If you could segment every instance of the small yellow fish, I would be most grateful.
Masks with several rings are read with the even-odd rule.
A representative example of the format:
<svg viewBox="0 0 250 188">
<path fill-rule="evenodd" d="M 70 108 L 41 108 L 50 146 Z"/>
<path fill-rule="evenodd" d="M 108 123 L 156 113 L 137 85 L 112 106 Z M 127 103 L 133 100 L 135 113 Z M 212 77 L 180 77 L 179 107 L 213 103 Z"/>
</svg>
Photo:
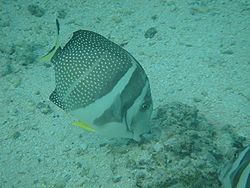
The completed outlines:
<svg viewBox="0 0 250 188">
<path fill-rule="evenodd" d="M 96 132 L 97 131 L 88 125 L 82 122 L 74 122 L 70 124 L 73 125 L 78 126 L 88 131 L 92 132 Z"/>
</svg>

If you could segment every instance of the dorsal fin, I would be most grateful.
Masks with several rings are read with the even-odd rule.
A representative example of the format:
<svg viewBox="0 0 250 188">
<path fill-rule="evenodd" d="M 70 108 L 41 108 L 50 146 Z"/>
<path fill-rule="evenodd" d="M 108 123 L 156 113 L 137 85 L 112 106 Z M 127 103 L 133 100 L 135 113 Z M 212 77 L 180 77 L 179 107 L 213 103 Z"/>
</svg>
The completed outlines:
<svg viewBox="0 0 250 188">
<path fill-rule="evenodd" d="M 56 19 L 56 22 L 57 32 L 55 46 L 44 56 L 40 58 L 41 61 L 50 62 L 55 53 L 60 46 L 59 35 L 60 29 L 60 25 L 58 19 Z"/>
</svg>

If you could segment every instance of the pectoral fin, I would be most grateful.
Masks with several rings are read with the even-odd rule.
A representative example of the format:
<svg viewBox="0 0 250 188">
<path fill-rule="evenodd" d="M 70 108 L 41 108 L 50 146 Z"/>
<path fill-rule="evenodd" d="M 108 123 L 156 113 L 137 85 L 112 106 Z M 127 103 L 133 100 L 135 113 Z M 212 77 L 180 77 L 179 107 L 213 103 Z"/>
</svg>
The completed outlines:
<svg viewBox="0 0 250 188">
<path fill-rule="evenodd" d="M 96 132 L 97 131 L 88 125 L 82 122 L 74 122 L 70 124 L 73 125 L 78 126 L 88 131 L 92 132 Z"/>
</svg>

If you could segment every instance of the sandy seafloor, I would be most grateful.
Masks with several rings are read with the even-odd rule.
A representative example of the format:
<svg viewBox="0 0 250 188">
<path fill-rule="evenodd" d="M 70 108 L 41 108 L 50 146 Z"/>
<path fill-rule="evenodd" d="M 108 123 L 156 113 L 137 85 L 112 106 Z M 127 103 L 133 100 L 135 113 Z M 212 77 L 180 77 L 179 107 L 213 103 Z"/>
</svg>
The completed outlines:
<svg viewBox="0 0 250 188">
<path fill-rule="evenodd" d="M 220 187 L 218 172 L 225 162 L 229 160 L 234 151 L 250 143 L 250 4 L 248 0 L 229 1 L 225 0 L 125 0 L 121 1 L 109 0 L 42 1 L 0 0 L 0 7 L 0 128 L 0 188 L 37 187 L 90 187 L 117 188 L 144 187 Z M 149 77 L 154 105 L 153 123 L 157 130 L 154 136 L 148 135 L 148 140 L 141 143 L 119 139 L 108 139 L 69 125 L 74 119 L 47 99 L 55 86 L 53 66 L 37 59 L 47 53 L 54 45 L 56 31 L 55 20 L 59 16 L 61 28 L 60 40 L 63 45 L 69 40 L 73 32 L 80 29 L 91 30 L 101 34 L 118 44 L 127 44 L 123 47 L 132 54 L 141 64 Z M 145 39 L 146 31 L 153 26 L 158 33 Z"/>
</svg>

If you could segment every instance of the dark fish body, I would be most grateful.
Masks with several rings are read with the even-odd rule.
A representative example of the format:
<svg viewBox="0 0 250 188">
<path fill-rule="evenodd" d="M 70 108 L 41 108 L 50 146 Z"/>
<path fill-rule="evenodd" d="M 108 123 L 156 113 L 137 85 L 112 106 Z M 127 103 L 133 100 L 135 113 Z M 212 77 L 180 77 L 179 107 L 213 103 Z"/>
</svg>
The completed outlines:
<svg viewBox="0 0 250 188">
<path fill-rule="evenodd" d="M 55 75 L 56 87 L 50 96 L 50 100 L 59 107 L 73 115 L 80 122 L 82 122 L 92 129 L 102 134 L 113 137 L 121 137 L 132 138 L 136 140 L 140 140 L 140 135 L 150 131 L 150 124 L 149 123 L 153 107 L 149 82 L 144 70 L 132 55 L 118 45 L 114 43 L 102 36 L 94 32 L 85 30 L 80 30 L 73 33 L 73 37 L 69 41 L 63 48 L 59 47 L 51 59 L 52 64 L 54 65 Z"/>
</svg>

